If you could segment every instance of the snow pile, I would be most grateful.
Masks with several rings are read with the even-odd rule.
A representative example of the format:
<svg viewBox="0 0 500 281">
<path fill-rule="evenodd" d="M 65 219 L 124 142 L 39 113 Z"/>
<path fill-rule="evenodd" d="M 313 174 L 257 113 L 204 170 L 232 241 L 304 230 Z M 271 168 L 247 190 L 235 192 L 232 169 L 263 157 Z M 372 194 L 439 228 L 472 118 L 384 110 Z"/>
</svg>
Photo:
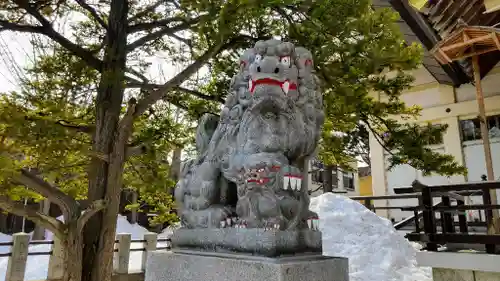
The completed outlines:
<svg viewBox="0 0 500 281">
<path fill-rule="evenodd" d="M 158 239 L 163 239 L 171 237 L 173 233 L 173 231 L 181 227 L 181 226 L 180 222 L 175 223 L 171 224 L 164 229 L 158 236 Z"/>
<path fill-rule="evenodd" d="M 132 241 L 133 240 L 139 240 L 143 239 L 144 235 L 144 234 L 150 232 L 145 228 L 143 227 L 138 224 L 132 224 L 128 221 L 126 216 L 118 215 L 116 233 L 119 234 L 131 234 Z"/>
<path fill-rule="evenodd" d="M 30 255 L 28 259 L 25 276 L 25 280 L 44 280 L 47 278 L 47 274 L 49 261 L 49 255 L 37 256 Z M 125 216 L 119 215 L 117 221 L 117 234 L 122 233 L 127 233 L 131 234 L 133 240 L 142 240 L 144 233 L 148 233 L 148 230 L 137 224 L 130 224 Z M 130 253 L 129 272 L 141 271 L 142 257 L 143 252 L 136 251 Z M 29 253 L 38 252 L 50 252 L 52 245 L 33 245 L 29 247 Z M 8 262 L 8 258 L 4 257 L 0 259 L 0 281 L 4 281 Z M 0 242 L 11 242 L 13 237 L 0 233 Z M 143 243 L 138 243 L 136 242 L 131 244 L 131 249 L 144 247 Z M 0 247 L 0 253 L 5 253 L 10 252 L 10 246 L 8 247 Z M 46 240 L 52 240 L 52 233 L 48 232 L 49 235 L 46 236 Z M 158 243 L 158 247 L 164 247 L 166 243 Z M 63 220 L 60 216 L 59 220 Z"/>
<path fill-rule="evenodd" d="M 330 193 L 326 193 L 311 199 L 311 211 L 317 212 L 320 218 L 320 227 L 323 237 L 323 254 L 329 256 L 345 257 L 349 258 L 350 281 L 432 281 L 431 269 L 418 267 L 416 263 L 416 245 L 412 245 L 394 229 L 390 221 L 375 214 L 359 203 L 343 196 Z"/>
</svg>

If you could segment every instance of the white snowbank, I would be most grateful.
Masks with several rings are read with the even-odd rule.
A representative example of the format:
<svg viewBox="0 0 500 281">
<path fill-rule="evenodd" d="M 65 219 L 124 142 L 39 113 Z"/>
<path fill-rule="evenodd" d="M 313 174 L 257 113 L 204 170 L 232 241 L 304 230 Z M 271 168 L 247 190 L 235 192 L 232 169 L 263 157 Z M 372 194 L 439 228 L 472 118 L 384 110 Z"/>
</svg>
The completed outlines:
<svg viewBox="0 0 500 281">
<path fill-rule="evenodd" d="M 412 244 L 393 228 L 392 224 L 389 220 L 380 217 L 366 208 L 361 204 L 346 197 L 331 193 L 327 193 L 311 199 L 311 210 L 317 212 L 320 218 L 320 227 L 323 237 L 323 254 L 329 256 L 345 257 L 349 258 L 350 272 L 350 281 L 432 281 L 431 269 L 418 267 L 416 263 L 416 248 L 420 245 Z"/>
<path fill-rule="evenodd" d="M 170 225 L 166 228 L 158 235 L 158 239 L 164 239 L 170 237 L 175 229 L 180 228 L 181 224 L 179 222 Z"/>
</svg>

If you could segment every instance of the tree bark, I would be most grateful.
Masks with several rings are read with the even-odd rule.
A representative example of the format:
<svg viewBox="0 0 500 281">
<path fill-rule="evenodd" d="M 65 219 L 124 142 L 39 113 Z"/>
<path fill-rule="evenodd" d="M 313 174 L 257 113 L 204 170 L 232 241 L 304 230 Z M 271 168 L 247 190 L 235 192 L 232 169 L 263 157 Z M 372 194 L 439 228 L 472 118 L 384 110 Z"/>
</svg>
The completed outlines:
<svg viewBox="0 0 500 281">
<path fill-rule="evenodd" d="M 62 281 L 80 281 L 82 277 L 83 251 L 83 240 L 82 233 L 78 231 L 78 227 L 76 223 L 72 222 L 68 228 L 67 236 L 62 241 L 64 249 L 64 273 Z"/>
<path fill-rule="evenodd" d="M 324 193 L 333 191 L 333 175 L 332 175 L 334 166 L 329 165 L 327 166 L 325 166 L 325 168 L 323 172 L 323 191 Z"/>
<path fill-rule="evenodd" d="M 120 116 L 124 93 L 126 61 L 127 23 L 128 5 L 128 0 L 111 0 L 103 64 L 101 79 L 96 99 L 96 117 L 95 130 L 93 138 L 93 153 L 109 156 L 107 160 L 96 157 L 92 159 L 89 171 L 89 183 L 88 198 L 92 201 L 104 199 L 108 202 L 107 208 L 102 212 L 92 217 L 84 228 L 84 241 L 82 275 L 82 281 L 109 281 L 112 275 L 113 255 L 117 214 L 119 209 L 122 175 L 125 158 L 125 148 L 132 125 L 128 114 L 123 118 L 128 120 L 120 127 Z"/>
</svg>

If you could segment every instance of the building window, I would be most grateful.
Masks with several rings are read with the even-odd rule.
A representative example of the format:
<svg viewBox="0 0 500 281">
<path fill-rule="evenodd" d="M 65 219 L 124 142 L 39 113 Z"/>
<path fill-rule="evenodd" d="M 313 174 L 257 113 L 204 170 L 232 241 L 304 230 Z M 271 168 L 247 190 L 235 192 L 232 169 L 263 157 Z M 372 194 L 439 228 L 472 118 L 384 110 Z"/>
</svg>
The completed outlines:
<svg viewBox="0 0 500 281">
<path fill-rule="evenodd" d="M 354 183 L 354 174 L 351 172 L 344 172 L 343 175 L 343 181 L 344 189 L 349 190 L 355 190 Z"/>
<path fill-rule="evenodd" d="M 460 121 L 461 133 L 462 141 L 467 141 L 478 140 L 482 139 L 481 134 L 480 127 L 480 123 L 478 118 L 473 119 L 465 120 Z M 500 115 L 495 115 L 493 116 L 489 116 L 485 119 L 487 119 L 487 124 L 490 137 L 494 138 L 496 137 L 500 137 Z"/>
</svg>

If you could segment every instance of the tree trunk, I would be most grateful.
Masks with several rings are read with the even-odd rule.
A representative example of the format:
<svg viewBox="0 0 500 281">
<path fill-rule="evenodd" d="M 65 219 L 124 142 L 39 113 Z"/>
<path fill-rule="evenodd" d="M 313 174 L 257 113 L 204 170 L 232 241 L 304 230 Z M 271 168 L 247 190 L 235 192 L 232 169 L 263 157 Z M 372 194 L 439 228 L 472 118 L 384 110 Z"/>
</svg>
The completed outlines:
<svg viewBox="0 0 500 281">
<path fill-rule="evenodd" d="M 44 240 L 45 238 L 45 228 L 39 224 L 35 224 L 35 228 L 33 232 L 32 240 Z M 50 211 L 50 208 L 51 204 L 49 200 L 47 198 L 39 203 L 40 205 L 40 210 L 42 214 L 49 215 Z"/>
<path fill-rule="evenodd" d="M 62 242 L 64 246 L 64 273 L 62 281 L 78 281 L 82 280 L 83 249 L 83 240 L 82 233 L 79 233 L 75 224 L 71 224 L 73 225 L 68 225 L 68 232 L 66 238 Z"/>
<path fill-rule="evenodd" d="M 334 166 L 329 165 L 327 166 L 325 166 L 325 168 L 323 172 L 323 191 L 324 193 L 333 191 L 333 175 L 332 175 Z"/>
<path fill-rule="evenodd" d="M 119 124 L 124 92 L 126 60 L 127 26 L 128 0 L 111 0 L 103 63 L 101 79 L 96 99 L 96 125 L 93 140 L 93 152 L 101 157 L 93 157 L 89 171 L 89 183 L 88 198 L 91 202 L 100 199 L 105 199 L 108 205 L 104 211 L 92 217 L 85 226 L 83 235 L 84 239 L 82 277 L 82 281 L 110 281 L 113 268 L 113 253 L 116 229 L 117 214 L 119 210 L 122 175 L 125 158 L 125 148 L 130 132 L 132 123 L 127 130 L 120 130 Z"/>
</svg>

